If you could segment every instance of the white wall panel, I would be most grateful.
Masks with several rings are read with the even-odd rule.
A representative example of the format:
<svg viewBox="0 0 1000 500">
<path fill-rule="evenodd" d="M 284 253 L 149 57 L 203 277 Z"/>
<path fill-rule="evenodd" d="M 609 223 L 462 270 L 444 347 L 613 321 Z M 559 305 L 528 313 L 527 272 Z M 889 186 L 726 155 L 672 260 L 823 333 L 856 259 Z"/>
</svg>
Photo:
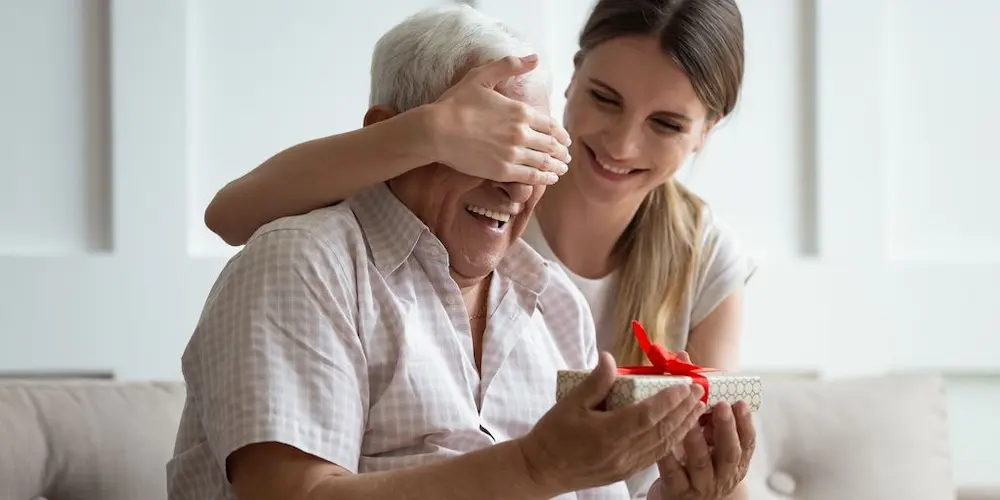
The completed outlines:
<svg viewBox="0 0 1000 500">
<path fill-rule="evenodd" d="M 16 0 L 0 0 L 0 59 L 3 63 L 3 76 L 0 80 L 0 95 L 5 96 L 0 111 L 0 148 L 4 153 L 3 180 L 0 187 L 0 255 L 73 255 L 83 252 L 108 250 L 111 244 L 110 205 L 106 202 L 109 193 L 108 116 L 107 2 L 99 0 L 42 1 L 29 4 Z"/>
<path fill-rule="evenodd" d="M 890 54 L 888 58 L 891 91 L 886 94 L 891 125 L 889 136 L 892 154 L 889 169 L 889 245 L 893 258 L 959 261 L 989 261 L 1000 265 L 1000 198 L 996 195 L 1000 181 L 1000 159 L 996 151 L 996 118 L 1000 113 L 1000 58 L 995 54 L 1000 41 L 997 28 L 1000 17 L 1000 3 L 987 0 L 890 0 L 893 15 L 889 20 Z"/>
<path fill-rule="evenodd" d="M 362 15 L 333 3 L 223 2 L 116 0 L 109 3 L 2 0 L 2 22 L 14 27 L 24 22 L 28 34 L 16 36 L 36 43 L 11 59 L 45 81 L 4 89 L 3 102 L 21 116 L 44 115 L 31 135 L 20 135 L 19 121 L 0 114 L 1 138 L 19 160 L 42 158 L 24 171 L 11 162 L 2 163 L 4 178 L 15 182 L 0 186 L 1 207 L 0 265 L 0 372 L 111 372 L 121 379 L 180 378 L 179 360 L 209 290 L 231 249 L 198 235 L 205 203 L 223 182 L 254 167 L 276 149 L 307 137 L 347 130 L 360 124 L 367 101 L 367 76 L 371 46 L 381 32 L 428 2 L 383 3 L 378 16 Z M 82 201 L 91 198 L 111 206 L 104 225 L 114 229 L 114 245 L 87 246 L 88 226 L 79 219 Z M 80 76 L 81 67 L 110 60 L 110 77 Z M 83 151 L 104 147 L 100 162 L 87 163 Z M 103 102 L 111 117 L 82 109 Z M 110 128 L 111 154 L 107 154 L 108 134 L 91 132 L 94 126 Z M 88 182 L 108 183 L 111 189 L 88 189 Z M 86 39 L 111 40 L 111 44 L 77 44 Z M 257 59 L 271 66 L 254 72 Z M 37 152 L 20 145 L 22 141 L 35 143 Z M 295 46 L 309 58 L 297 60 Z M 110 96 L 102 101 L 91 96 L 103 92 Z M 64 99 L 48 106 L 46 99 Z"/>
<path fill-rule="evenodd" d="M 189 106 L 192 127 L 192 179 L 193 203 L 190 215 L 190 249 L 193 255 L 229 255 L 234 251 L 203 226 L 203 209 L 222 185 L 252 169 L 280 150 L 299 142 L 361 127 L 368 104 L 371 54 L 377 38 L 405 17 L 423 7 L 448 3 L 443 0 L 379 0 L 376 16 L 352 2 L 292 2 L 229 0 L 190 2 L 188 36 L 191 99 Z"/>
<path fill-rule="evenodd" d="M 800 0 L 771 0 L 764 2 L 743 2 L 746 56 L 744 84 L 740 102 L 732 117 L 722 122 L 706 144 L 705 149 L 679 178 L 712 202 L 712 206 L 736 229 L 758 258 L 788 258 L 814 255 L 816 251 L 815 170 L 815 112 L 813 64 L 814 44 L 813 2 Z"/>
</svg>

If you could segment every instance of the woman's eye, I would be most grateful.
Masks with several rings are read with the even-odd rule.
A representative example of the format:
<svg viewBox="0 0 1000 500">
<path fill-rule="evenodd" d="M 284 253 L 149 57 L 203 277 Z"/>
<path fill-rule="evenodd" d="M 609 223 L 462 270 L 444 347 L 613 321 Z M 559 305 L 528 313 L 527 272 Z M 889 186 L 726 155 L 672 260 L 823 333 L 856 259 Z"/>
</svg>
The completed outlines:
<svg viewBox="0 0 1000 500">
<path fill-rule="evenodd" d="M 592 97 L 599 102 L 606 104 L 616 104 L 614 100 L 599 93 L 600 92 L 592 91 L 591 92 Z"/>
<path fill-rule="evenodd" d="M 658 128 L 671 131 L 680 132 L 682 128 L 676 124 L 669 122 L 661 120 L 654 120 L 654 122 Z"/>
</svg>

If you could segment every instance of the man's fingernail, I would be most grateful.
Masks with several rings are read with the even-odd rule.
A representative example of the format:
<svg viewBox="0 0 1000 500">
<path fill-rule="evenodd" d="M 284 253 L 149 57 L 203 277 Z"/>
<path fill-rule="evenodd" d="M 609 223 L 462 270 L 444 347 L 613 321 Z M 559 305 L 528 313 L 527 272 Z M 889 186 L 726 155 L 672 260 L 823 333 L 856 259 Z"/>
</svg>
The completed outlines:
<svg viewBox="0 0 1000 500">
<path fill-rule="evenodd" d="M 531 55 L 524 56 L 520 59 L 525 62 L 533 62 L 537 60 L 539 55 L 535 54 L 531 54 Z"/>
<path fill-rule="evenodd" d="M 544 179 L 546 183 L 550 185 L 554 184 L 559 181 L 559 176 L 556 174 L 550 172 L 546 172 L 544 175 Z"/>
</svg>

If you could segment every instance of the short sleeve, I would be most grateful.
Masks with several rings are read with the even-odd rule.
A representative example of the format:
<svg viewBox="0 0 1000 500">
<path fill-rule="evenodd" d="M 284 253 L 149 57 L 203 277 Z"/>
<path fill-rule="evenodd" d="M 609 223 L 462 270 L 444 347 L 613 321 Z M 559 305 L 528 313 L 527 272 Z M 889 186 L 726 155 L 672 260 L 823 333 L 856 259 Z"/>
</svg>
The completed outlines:
<svg viewBox="0 0 1000 500">
<path fill-rule="evenodd" d="M 229 454 L 244 446 L 264 442 L 281 442 L 356 473 L 368 408 L 367 364 L 356 329 L 357 304 L 353 274 L 346 273 L 340 259 L 324 242 L 305 230 L 278 229 L 255 236 L 225 268 L 209 297 L 194 334 L 183 357 L 183 374 L 209 443 L 223 471 Z"/>
<path fill-rule="evenodd" d="M 692 328 L 696 326 L 709 316 L 714 309 L 736 290 L 747 284 L 756 270 L 756 263 L 745 251 L 735 233 L 720 220 L 709 212 L 705 219 L 703 246 L 703 256 L 701 260 L 692 307 L 690 324 Z"/>
</svg>

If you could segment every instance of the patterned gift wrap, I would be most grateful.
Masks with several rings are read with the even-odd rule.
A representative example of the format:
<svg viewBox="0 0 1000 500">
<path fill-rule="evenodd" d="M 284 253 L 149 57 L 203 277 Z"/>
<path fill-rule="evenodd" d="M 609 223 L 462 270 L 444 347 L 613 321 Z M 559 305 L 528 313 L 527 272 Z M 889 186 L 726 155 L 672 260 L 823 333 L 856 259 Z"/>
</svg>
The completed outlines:
<svg viewBox="0 0 1000 500">
<path fill-rule="evenodd" d="M 721 372 L 702 373 L 709 386 L 706 414 L 716 403 L 725 401 L 731 404 L 741 401 L 748 403 L 753 412 L 759 411 L 761 402 L 762 386 L 760 377 Z M 612 410 L 644 399 L 672 385 L 693 384 L 693 378 L 686 376 L 656 375 L 619 375 L 606 401 L 607 409 Z M 558 371 L 557 378 L 556 399 L 561 399 L 588 376 L 590 371 Z"/>
</svg>

